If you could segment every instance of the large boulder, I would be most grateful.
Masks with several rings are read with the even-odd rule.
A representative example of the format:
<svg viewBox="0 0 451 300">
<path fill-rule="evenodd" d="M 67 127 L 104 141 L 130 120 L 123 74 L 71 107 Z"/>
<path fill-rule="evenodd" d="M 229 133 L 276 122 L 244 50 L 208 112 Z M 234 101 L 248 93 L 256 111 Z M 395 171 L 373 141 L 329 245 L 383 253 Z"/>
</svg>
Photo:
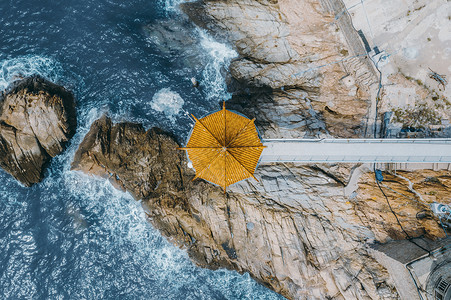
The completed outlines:
<svg viewBox="0 0 451 300">
<path fill-rule="evenodd" d="M 0 166 L 27 187 L 42 180 L 44 168 L 51 158 L 62 152 L 65 144 L 75 133 L 76 124 L 75 103 L 72 93 L 63 88 L 40 77 L 34 76 L 14 83 L 0 98 Z"/>
<path fill-rule="evenodd" d="M 71 166 L 73 170 L 79 170 L 89 174 L 99 176 L 110 179 L 115 186 L 123 190 L 127 190 L 137 199 L 147 199 L 167 192 L 180 190 L 183 183 L 179 169 L 183 158 L 183 152 L 176 149 L 178 145 L 169 135 L 156 128 L 146 131 L 142 125 L 128 122 L 114 124 L 109 117 L 104 116 L 93 123 L 90 130 L 78 148 Z"/>
</svg>

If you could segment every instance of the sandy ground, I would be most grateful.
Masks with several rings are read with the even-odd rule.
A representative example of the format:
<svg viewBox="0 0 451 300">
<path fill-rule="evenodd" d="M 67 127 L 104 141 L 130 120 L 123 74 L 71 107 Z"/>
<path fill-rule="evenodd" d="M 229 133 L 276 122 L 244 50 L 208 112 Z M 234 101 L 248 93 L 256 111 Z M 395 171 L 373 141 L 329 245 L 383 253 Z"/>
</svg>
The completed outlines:
<svg viewBox="0 0 451 300">
<path fill-rule="evenodd" d="M 449 127 L 451 116 L 451 107 L 444 105 L 451 100 L 451 30 L 451 2 L 447 0 L 393 0 L 389 1 L 377 0 L 343 0 L 352 18 L 353 23 L 357 30 L 362 30 L 371 48 L 378 47 L 382 53 L 372 57 L 377 63 L 382 73 L 382 102 L 381 111 L 389 111 L 398 108 L 405 109 L 419 103 L 425 103 L 441 115 L 441 123 L 444 128 Z M 419 299 L 413 285 L 406 277 L 403 265 L 399 270 L 391 269 L 391 274 L 397 278 L 401 278 L 396 285 L 402 299 Z M 448 82 L 445 87 L 441 86 L 434 79 L 430 78 L 431 70 L 445 77 Z M 357 171 L 355 178 L 360 177 Z M 436 96 L 440 100 L 433 100 Z M 354 186 L 351 181 L 350 187 Z"/>
<path fill-rule="evenodd" d="M 343 0 L 353 20 L 354 26 L 365 34 L 371 48 L 378 47 L 383 55 L 373 56 L 383 74 L 384 96 L 385 109 L 388 110 L 392 107 L 403 107 L 414 104 L 419 101 L 424 101 L 428 96 L 422 94 L 418 86 L 425 88 L 449 101 L 451 97 L 451 55 L 451 2 L 444 0 L 417 0 L 413 1 L 403 0 L 384 1 L 380 0 Z M 438 82 L 430 78 L 430 69 L 441 75 L 446 76 L 447 83 L 445 87 L 439 86 Z M 441 112 L 445 124 L 450 121 L 450 109 L 445 109 Z M 402 83 L 396 73 L 400 73 L 416 84 Z"/>
</svg>

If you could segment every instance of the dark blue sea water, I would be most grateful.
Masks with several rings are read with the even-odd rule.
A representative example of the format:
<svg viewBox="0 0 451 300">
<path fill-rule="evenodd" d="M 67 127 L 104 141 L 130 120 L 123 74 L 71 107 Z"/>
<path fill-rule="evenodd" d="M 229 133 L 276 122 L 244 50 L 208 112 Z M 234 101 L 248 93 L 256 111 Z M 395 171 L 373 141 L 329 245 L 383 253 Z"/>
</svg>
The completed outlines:
<svg viewBox="0 0 451 300">
<path fill-rule="evenodd" d="M 77 98 L 78 131 L 65 152 L 53 160 L 43 182 L 30 188 L 23 187 L 0 169 L 0 299 L 281 299 L 278 295 L 259 285 L 248 276 L 225 270 L 214 271 L 198 268 L 192 264 L 184 251 L 172 246 L 146 221 L 140 204 L 128 195 L 115 190 L 108 182 L 70 171 L 70 163 L 75 151 L 92 122 L 105 112 L 117 120 L 125 119 L 144 123 L 147 127 L 158 126 L 171 131 L 183 139 L 191 124 L 184 111 L 200 115 L 217 108 L 218 101 L 228 97 L 220 70 L 237 54 L 227 46 L 217 43 L 200 30 L 193 31 L 192 36 L 199 39 L 203 64 L 195 68 L 185 66 L 176 52 L 164 52 L 143 34 L 142 25 L 164 21 L 178 22 L 180 16 L 175 3 L 152 0 L 0 0 L 0 90 L 4 89 L 16 76 L 39 74 L 72 90 Z M 193 89 L 189 80 L 192 76 L 201 80 L 201 89 Z"/>
</svg>

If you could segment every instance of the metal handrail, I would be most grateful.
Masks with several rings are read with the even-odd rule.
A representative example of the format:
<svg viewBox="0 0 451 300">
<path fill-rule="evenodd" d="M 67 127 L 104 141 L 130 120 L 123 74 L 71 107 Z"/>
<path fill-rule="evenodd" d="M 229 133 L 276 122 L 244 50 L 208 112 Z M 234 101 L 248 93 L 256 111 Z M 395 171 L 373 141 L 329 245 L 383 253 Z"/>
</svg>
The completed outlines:
<svg viewBox="0 0 451 300">
<path fill-rule="evenodd" d="M 421 139 L 359 139 L 328 139 L 325 138 L 321 139 L 262 139 L 262 143 L 268 142 L 266 143 L 277 142 L 290 142 L 313 143 L 422 143 L 420 144 L 429 143 L 433 143 L 431 144 L 440 143 L 451 144 L 451 138 L 443 138 Z"/>
</svg>

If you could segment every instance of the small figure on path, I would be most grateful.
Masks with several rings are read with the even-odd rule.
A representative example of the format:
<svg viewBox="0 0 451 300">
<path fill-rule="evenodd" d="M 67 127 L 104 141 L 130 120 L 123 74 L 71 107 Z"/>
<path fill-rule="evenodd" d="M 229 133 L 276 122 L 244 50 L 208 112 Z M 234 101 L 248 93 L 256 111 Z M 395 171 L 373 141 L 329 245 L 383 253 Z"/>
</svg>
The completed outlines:
<svg viewBox="0 0 451 300">
<path fill-rule="evenodd" d="M 429 77 L 433 79 L 438 82 L 438 86 L 442 85 L 444 90 L 447 83 L 446 77 L 445 75 L 441 75 L 435 72 L 431 69 L 429 67 L 430 72 Z"/>
</svg>

